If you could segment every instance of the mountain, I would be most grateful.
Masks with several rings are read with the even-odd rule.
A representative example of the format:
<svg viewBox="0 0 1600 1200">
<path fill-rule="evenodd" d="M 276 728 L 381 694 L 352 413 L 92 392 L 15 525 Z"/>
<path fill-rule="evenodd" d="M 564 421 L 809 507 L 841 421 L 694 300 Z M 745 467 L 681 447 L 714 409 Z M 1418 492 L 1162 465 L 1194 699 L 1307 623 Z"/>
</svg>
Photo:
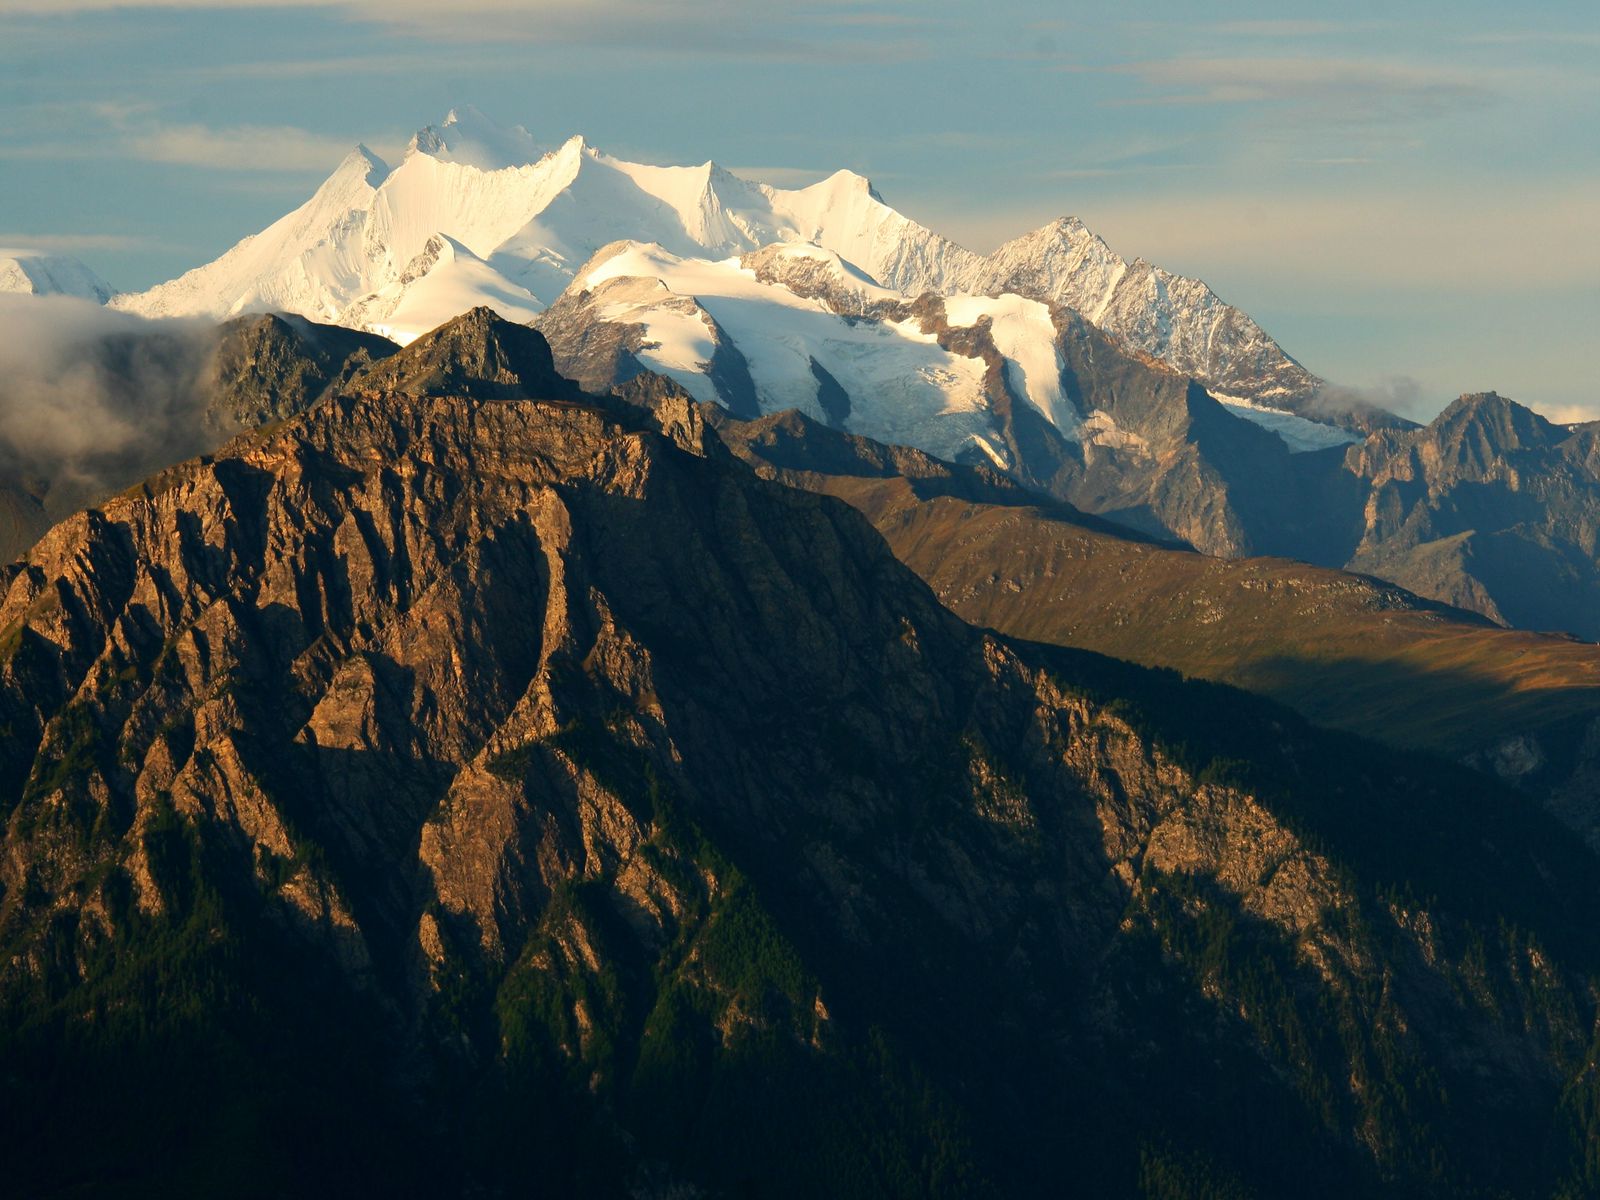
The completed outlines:
<svg viewBox="0 0 1600 1200">
<path fill-rule="evenodd" d="M 1594 856 L 1537 812 L 1479 775 L 1308 726 L 1288 710 L 1229 689 L 978 630 L 951 615 L 848 505 L 757 477 L 670 387 L 641 378 L 628 401 L 420 395 L 355 387 L 60 524 L 5 574 L 0 611 L 0 767 L 7 807 L 0 848 L 0 1125 L 10 1186 L 25 1194 L 406 1191 L 615 1195 L 1253 1195 L 1532 1196 L 1593 1190 L 1595 976 L 1600 969 Z M 447 348 L 501 344 L 502 332 L 475 315 L 412 345 L 425 382 L 449 378 Z"/>
<path fill-rule="evenodd" d="M 472 309 L 404 348 L 361 369 L 353 378 L 363 390 L 399 391 L 416 396 L 449 396 L 488 399 L 536 398 L 553 401 L 582 399 L 581 388 L 556 372 L 548 343 L 534 330 L 502 320 L 488 308 Z"/>
<path fill-rule="evenodd" d="M 1322 383 L 1291 358 L 1244 313 L 1224 303 L 1201 281 L 1176 276 L 1139 258 L 1130 263 L 1114 253 L 1079 220 L 1068 216 L 1009 242 L 957 275 L 956 290 L 986 295 L 1008 291 L 1070 307 L 1126 345 L 1150 355 L 1222 393 L 1274 406 L 1294 408 L 1317 393 Z"/>
<path fill-rule="evenodd" d="M 534 321 L 551 343 L 559 370 L 600 391 L 647 369 L 669 376 L 696 397 L 747 418 L 793 408 L 836 428 L 883 442 L 915 446 L 947 460 L 992 464 L 1027 485 L 1156 535 L 1182 538 L 1213 554 L 1328 553 L 1343 529 L 1325 528 L 1330 514 L 1318 488 L 1356 433 L 1284 412 L 1219 400 L 1158 361 L 1129 351 L 1071 309 L 1014 295 L 903 298 L 872 283 L 836 254 L 810 246 L 777 246 L 721 263 L 682 258 L 658 246 L 622 241 L 598 251 L 559 300 Z"/>
<path fill-rule="evenodd" d="M 1593 641 L 1600 635 L 1600 425 L 1558 426 L 1513 401 L 1490 393 L 1462 396 L 1424 429 L 1385 432 L 1346 452 L 1342 469 L 1359 482 L 1363 499 L 1350 564 L 1423 593 L 1521 627 L 1567 630 Z"/>
<path fill-rule="evenodd" d="M 943 463 L 907 447 L 888 447 L 819 426 L 797 412 L 738 422 L 710 405 L 704 411 L 730 449 L 768 478 L 839 497 L 864 513 L 898 557 L 921 576 L 945 605 L 970 622 L 1017 637 L 1080 648 L 1238 686 L 1284 703 L 1316 723 L 1469 764 L 1515 784 L 1600 846 L 1600 807 L 1593 802 L 1600 760 L 1600 647 L 1562 637 L 1503 629 L 1477 614 L 1440 605 L 1376 579 L 1275 558 L 1223 559 L 1146 538 L 1060 503 L 1050 503 L 992 471 Z"/>
<path fill-rule="evenodd" d="M 1008 292 L 1076 309 L 1125 344 L 1238 399 L 1278 409 L 1307 409 L 1321 385 L 1242 312 L 1225 304 L 1202 283 L 1119 257 L 1077 220 L 1064 217 L 983 257 L 890 209 L 866 179 L 845 170 L 807 188 L 783 189 L 746 181 L 715 165 L 657 167 L 615 159 L 574 136 L 553 149 L 539 145 L 522 128 L 502 129 L 473 109 L 457 109 L 441 125 L 419 130 L 393 168 L 363 146 L 353 151 L 305 205 L 210 263 L 143 293 L 118 297 L 117 305 L 141 314 L 226 316 L 266 308 L 375 331 L 403 342 L 470 307 L 484 305 L 515 321 L 552 304 L 596 251 L 618 239 L 654 243 L 678 257 L 719 261 L 776 244 L 814 246 L 837 256 L 872 284 L 902 295 Z M 1364 427 L 1381 414 L 1338 417 Z"/>
<path fill-rule="evenodd" d="M 87 299 L 103 304 L 109 302 L 116 294 L 114 289 L 79 260 L 73 257 L 26 249 L 7 249 L 0 246 L 0 293 L 14 293 L 38 295 L 63 295 Z"/>
<path fill-rule="evenodd" d="M 51 525 L 81 508 L 98 503 L 175 461 L 214 449 L 236 433 L 301 412 L 328 391 L 340 389 L 371 362 L 397 349 L 383 338 L 334 326 L 319 326 L 295 316 L 263 315 L 237 318 L 215 328 L 129 322 L 108 329 L 95 326 L 53 338 L 40 356 L 0 377 L 0 463 L 0 560 L 16 558 Z"/>
</svg>

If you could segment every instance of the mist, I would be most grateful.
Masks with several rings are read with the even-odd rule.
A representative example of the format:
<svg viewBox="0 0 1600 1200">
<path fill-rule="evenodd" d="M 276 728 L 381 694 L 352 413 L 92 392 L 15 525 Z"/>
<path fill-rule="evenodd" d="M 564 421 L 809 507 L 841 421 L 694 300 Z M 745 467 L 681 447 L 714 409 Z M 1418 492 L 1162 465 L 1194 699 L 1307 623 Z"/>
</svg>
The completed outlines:
<svg viewBox="0 0 1600 1200">
<path fill-rule="evenodd" d="M 1425 425 L 1437 415 L 1442 406 L 1437 400 L 1424 394 L 1424 389 L 1417 379 L 1404 375 L 1393 375 L 1374 385 L 1357 387 L 1326 381 L 1312 398 L 1307 409 L 1308 415 L 1337 415 L 1377 408 Z"/>
<path fill-rule="evenodd" d="M 202 322 L 149 320 L 110 310 L 88 301 L 62 297 L 0 296 L 0 487 L 32 497 L 53 520 L 129 486 L 161 468 L 199 453 L 217 439 L 206 421 L 207 379 L 219 339 L 215 325 Z"/>
</svg>

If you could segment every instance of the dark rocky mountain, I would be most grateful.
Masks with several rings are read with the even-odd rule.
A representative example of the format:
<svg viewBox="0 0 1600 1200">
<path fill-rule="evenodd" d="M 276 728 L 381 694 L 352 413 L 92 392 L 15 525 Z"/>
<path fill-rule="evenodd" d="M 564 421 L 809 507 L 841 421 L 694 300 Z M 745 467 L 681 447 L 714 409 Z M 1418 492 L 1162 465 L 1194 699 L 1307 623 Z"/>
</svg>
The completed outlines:
<svg viewBox="0 0 1600 1200">
<path fill-rule="evenodd" d="M 1517 627 L 1567 630 L 1592 641 L 1600 638 L 1600 425 L 1562 427 L 1503 397 L 1489 393 L 1461 397 L 1424 429 L 1379 434 L 1347 452 L 1341 469 L 1359 481 L 1363 503 L 1350 565 Z"/>
<path fill-rule="evenodd" d="M 5 574 L 0 665 L 5 824 L 0 856 L 0 1123 L 10 1185 L 23 1194 L 425 1192 L 570 1195 L 1573 1195 L 1593 1190 L 1600 919 L 1593 857 L 1576 839 L 1484 776 L 1311 727 L 1287 710 L 1230 689 L 977 630 L 951 615 L 848 505 L 763 479 L 729 453 L 692 405 L 645 380 L 623 399 L 485 399 L 381 391 L 365 383 L 60 524 Z M 416 362 L 479 334 L 458 321 L 417 350 Z"/>
<path fill-rule="evenodd" d="M 41 454 L 23 440 L 11 445 L 0 438 L 0 559 L 15 559 L 53 523 L 86 505 L 94 504 L 181 459 L 209 451 L 239 432 L 304 410 L 323 394 L 344 387 L 357 371 L 397 349 L 384 338 L 339 327 L 318 325 L 296 316 L 267 314 L 241 317 L 207 330 L 184 326 L 100 335 L 75 348 L 46 396 L 13 394 L 28 381 L 0 378 L 0 409 L 40 403 L 56 406 L 59 397 L 84 408 L 83 397 L 94 397 L 99 405 L 82 419 L 104 421 L 107 431 L 87 431 L 60 453 Z"/>
<path fill-rule="evenodd" d="M 541 398 L 546 399 L 575 399 L 582 393 L 576 384 L 556 372 L 549 344 L 542 335 L 527 327 L 502 320 L 488 308 L 477 307 L 363 371 L 358 381 L 363 388 L 400 391 L 417 396 L 450 396 L 483 399 Z"/>
<path fill-rule="evenodd" d="M 343 389 L 358 372 L 396 352 L 397 347 L 385 338 L 339 326 L 319 324 L 291 314 L 266 313 L 239 317 L 217 326 L 215 347 L 210 355 L 198 389 L 205 398 L 205 419 L 213 431 L 227 436 L 302 412 L 323 395 Z"/>
<path fill-rule="evenodd" d="M 1474 613 L 1442 605 L 1373 578 L 1282 559 L 1223 559 L 1149 539 L 1021 488 L 993 471 L 944 463 L 905 447 L 887 447 L 823 427 L 795 412 L 740 423 L 708 405 L 704 411 L 730 449 L 768 478 L 845 499 L 869 518 L 899 558 L 923 577 L 942 602 L 969 621 L 1015 636 L 1090 650 L 1239 686 L 1289 705 L 1310 720 L 1406 748 L 1429 751 L 1494 774 L 1543 801 L 1593 842 L 1600 844 L 1600 806 L 1594 802 L 1600 771 L 1600 647 L 1566 637 L 1507 630 Z"/>
</svg>

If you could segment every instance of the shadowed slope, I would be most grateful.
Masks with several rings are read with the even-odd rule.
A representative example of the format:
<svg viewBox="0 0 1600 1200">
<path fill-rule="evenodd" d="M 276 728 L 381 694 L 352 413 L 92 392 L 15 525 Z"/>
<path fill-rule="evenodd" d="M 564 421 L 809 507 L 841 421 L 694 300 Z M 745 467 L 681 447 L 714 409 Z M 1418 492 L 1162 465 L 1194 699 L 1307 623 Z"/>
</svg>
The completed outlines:
<svg viewBox="0 0 1600 1200">
<path fill-rule="evenodd" d="M 722 437 L 740 456 L 785 482 L 838 496 L 860 509 L 946 604 L 966 619 L 1018 637 L 1080 647 L 1243 687 L 1288 704 L 1318 723 L 1471 762 L 1553 799 L 1568 818 L 1592 836 L 1600 814 L 1585 798 L 1598 766 L 1589 740 L 1600 719 L 1600 648 L 1568 638 L 1501 629 L 1480 616 L 1423 599 L 1382 581 L 1279 559 L 1217 559 L 1150 540 L 1025 491 L 991 473 L 945 464 L 913 450 L 847 438 L 793 413 L 754 422 L 719 422 Z"/>
</svg>

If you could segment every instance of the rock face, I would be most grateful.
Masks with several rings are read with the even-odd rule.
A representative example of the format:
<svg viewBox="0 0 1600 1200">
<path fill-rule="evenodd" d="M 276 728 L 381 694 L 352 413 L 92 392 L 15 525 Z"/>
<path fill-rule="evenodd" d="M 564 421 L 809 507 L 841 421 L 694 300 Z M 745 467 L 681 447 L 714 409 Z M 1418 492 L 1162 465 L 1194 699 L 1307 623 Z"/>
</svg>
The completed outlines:
<svg viewBox="0 0 1600 1200">
<path fill-rule="evenodd" d="M 1321 387 L 1321 382 L 1281 349 L 1247 314 L 1225 303 L 1203 281 L 1176 276 L 1140 258 L 1130 262 L 1117 255 L 1077 219 L 1068 216 L 1005 244 L 959 277 L 959 290 L 985 294 L 1012 292 L 1073 308 L 1114 338 L 1221 392 L 1292 410 L 1305 406 Z"/>
<path fill-rule="evenodd" d="M 59 525 L 5 576 L 0 667 L 6 821 L 0 865 L 0 978 L 7 1168 L 18 1188 L 128 1186 L 144 1145 L 174 1146 L 155 1166 L 166 1189 L 547 1191 L 553 1194 L 1016 1195 L 1080 1186 L 1088 1194 L 1530 1194 L 1594 1186 L 1579 1149 L 1595 1101 L 1592 976 L 1600 969 L 1592 856 L 1480 776 L 1316 730 L 1244 694 L 975 630 L 948 613 L 849 506 L 761 479 L 731 456 L 681 394 L 641 380 L 635 399 L 482 399 L 378 390 L 368 383 Z M 423 354 L 473 339 L 470 317 Z"/>
<path fill-rule="evenodd" d="M 1350 566 L 1384 576 L 1412 589 L 1521 627 L 1566 630 L 1593 641 L 1600 635 L 1600 425 L 1556 426 L 1525 407 L 1492 393 L 1462 396 L 1424 429 L 1382 433 L 1346 451 L 1342 469 L 1359 482 L 1363 499 Z"/>
<path fill-rule="evenodd" d="M 489 309 L 478 306 L 364 371 L 359 381 L 363 387 L 380 390 L 397 390 L 420 396 L 454 396 L 481 399 L 541 398 L 550 399 L 575 399 L 580 393 L 578 386 L 555 371 L 549 344 L 539 332 L 501 320 Z"/>
<path fill-rule="evenodd" d="M 323 395 L 343 389 L 358 372 L 394 353 L 397 347 L 384 338 L 336 326 L 319 325 L 292 314 L 266 314 L 236 318 L 218 326 L 215 345 L 197 389 L 206 399 L 205 422 L 211 433 L 227 436 L 305 411 Z"/>
</svg>

